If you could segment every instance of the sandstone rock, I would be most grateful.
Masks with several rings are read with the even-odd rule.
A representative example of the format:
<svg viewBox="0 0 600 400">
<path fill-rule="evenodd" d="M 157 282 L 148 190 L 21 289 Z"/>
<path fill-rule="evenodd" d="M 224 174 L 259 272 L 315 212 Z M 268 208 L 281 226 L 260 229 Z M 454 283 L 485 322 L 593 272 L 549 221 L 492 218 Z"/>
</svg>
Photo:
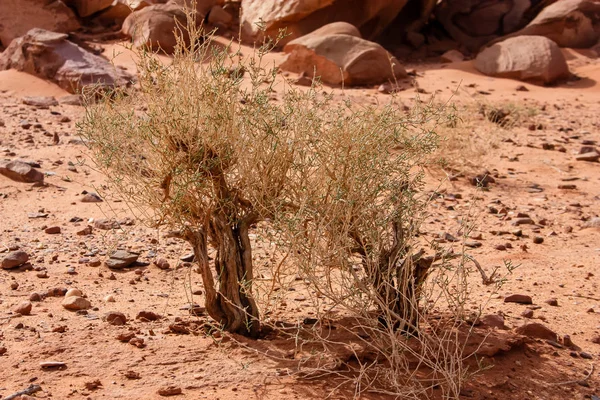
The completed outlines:
<svg viewBox="0 0 600 400">
<path fill-rule="evenodd" d="M 600 160 L 600 154 L 597 150 L 593 150 L 587 152 L 576 155 L 575 158 L 577 161 L 581 161 L 596 162 Z"/>
<path fill-rule="evenodd" d="M 524 28 L 511 34 L 506 37 L 523 36 L 543 36 L 553 41 L 560 47 L 581 48 L 589 48 L 595 45 L 600 38 L 600 3 L 596 0 L 561 0 L 554 2 L 546 7 Z"/>
<path fill-rule="evenodd" d="M 60 234 L 61 232 L 61 228 L 58 226 L 53 226 L 45 229 L 44 232 L 47 234 Z"/>
<path fill-rule="evenodd" d="M 57 287 L 49 289 L 45 292 L 45 297 L 64 297 L 68 291 L 66 288 L 62 287 Z"/>
<path fill-rule="evenodd" d="M 82 297 L 74 296 L 70 296 L 72 297 L 67 297 L 63 300 L 61 304 L 65 309 L 77 311 L 78 310 L 86 310 L 91 307 L 91 303 L 86 299 Z"/>
<path fill-rule="evenodd" d="M 31 312 L 32 308 L 32 304 L 30 301 L 26 301 L 21 303 L 17 306 L 14 308 L 14 312 L 21 315 L 29 315 Z"/>
<path fill-rule="evenodd" d="M 109 324 L 113 325 L 117 325 L 117 326 L 126 324 L 127 320 L 127 318 L 124 313 L 113 311 L 112 312 L 108 312 L 104 317 L 104 318 Z"/>
<path fill-rule="evenodd" d="M 165 270 L 170 268 L 170 264 L 169 263 L 166 259 L 160 258 L 153 263 L 160 269 Z"/>
<path fill-rule="evenodd" d="M 15 160 L 13 161 L 0 161 L 0 174 L 1 174 L 15 181 L 20 182 L 29 183 L 44 182 L 44 174 L 25 162 Z"/>
<path fill-rule="evenodd" d="M 140 255 L 137 253 L 130 252 L 123 250 L 117 250 L 110 255 L 109 259 L 104 262 L 106 266 L 112 269 L 121 269 L 129 266 L 135 262 Z"/>
<path fill-rule="evenodd" d="M 451 63 L 460 62 L 464 61 L 465 57 L 460 51 L 456 50 L 450 50 L 446 52 L 440 57 L 440 58 L 443 63 Z"/>
<path fill-rule="evenodd" d="M 40 109 L 47 109 L 52 106 L 56 106 L 59 104 L 55 97 L 49 96 L 27 96 L 22 99 L 23 104 L 28 105 L 34 106 Z"/>
<path fill-rule="evenodd" d="M 113 0 L 71 0 L 77 12 L 80 17 L 86 17 L 98 12 L 104 10 L 108 8 L 113 4 Z"/>
<path fill-rule="evenodd" d="M 496 77 L 514 79 L 536 83 L 545 84 L 553 83 L 558 80 L 568 78 L 570 74 L 566 59 L 557 45 L 547 38 L 540 36 L 522 36 L 508 39 L 495 44 L 479 53 L 475 61 L 475 67 L 483 74 Z"/>
<path fill-rule="evenodd" d="M 65 5 L 63 1 L 53 0 L 0 0 L 0 42 L 7 48 L 12 40 L 24 35 L 32 28 L 39 28 L 51 31 L 64 33 L 73 32 L 81 27 L 73 11 Z"/>
<path fill-rule="evenodd" d="M 120 341 L 124 342 L 128 342 L 134 338 L 135 338 L 135 333 L 130 331 L 126 332 L 124 332 L 117 335 L 116 338 Z"/>
<path fill-rule="evenodd" d="M 546 299 L 545 303 L 551 306 L 557 307 L 559 304 L 558 305 L 558 300 L 555 298 L 551 298 L 547 300 Z"/>
<path fill-rule="evenodd" d="M 116 220 L 112 219 L 99 219 L 95 221 L 94 222 L 94 227 L 98 229 L 105 230 L 119 229 L 120 225 Z"/>
<path fill-rule="evenodd" d="M 230 27 L 233 21 L 233 16 L 219 5 L 214 5 L 211 9 L 208 15 L 208 22 L 212 25 L 222 27 Z"/>
<path fill-rule="evenodd" d="M 307 34 L 323 26 L 333 22 L 342 21 L 347 22 L 359 28 L 363 37 L 373 39 L 381 33 L 394 19 L 406 4 L 408 0 L 351 0 L 347 1 L 331 0 L 292 0 L 288 1 L 272 0 L 242 0 L 242 11 L 241 20 L 243 39 L 247 41 L 262 41 L 264 37 L 277 38 L 280 29 L 285 29 L 288 36 L 281 41 L 279 45 L 284 45 L 290 41 Z M 264 26 L 264 32 L 259 28 L 258 24 L 262 19 Z"/>
<path fill-rule="evenodd" d="M 25 263 L 29 260 L 29 256 L 26 252 L 21 250 L 20 250 L 10 252 L 3 257 L 1 265 L 2 269 L 9 269 L 17 267 Z"/>
<path fill-rule="evenodd" d="M 180 387 L 172 386 L 166 386 L 168 387 L 163 387 L 159 389 L 158 389 L 157 393 L 161 396 L 173 396 L 178 395 L 182 393 L 182 389 Z"/>
<path fill-rule="evenodd" d="M 541 323 L 537 323 L 528 323 L 517 328 L 516 331 L 519 334 L 530 337 L 539 339 L 548 340 L 555 342 L 559 341 L 558 340 L 558 335 L 553 331 Z"/>
<path fill-rule="evenodd" d="M 435 17 L 443 26 L 450 35 L 454 39 L 472 52 L 478 51 L 480 47 L 492 40 L 515 31 L 521 27 L 527 22 L 526 15 L 531 5 L 531 0 L 506 0 L 492 1 L 470 0 L 444 0 L 438 2 L 435 12 Z"/>
<path fill-rule="evenodd" d="M 168 54 L 172 54 L 177 43 L 177 38 L 176 33 L 183 38 L 186 43 L 189 42 L 189 37 L 186 31 L 181 27 L 186 27 L 187 23 L 186 15 L 180 6 L 173 4 L 160 4 L 147 7 L 133 13 L 125 19 L 122 28 L 122 32 L 131 39 L 134 47 L 147 47 L 154 51 L 162 51 Z"/>
<path fill-rule="evenodd" d="M 64 296 L 65 298 L 70 297 L 82 297 L 83 295 L 82 291 L 78 289 L 74 288 L 68 289 Z"/>
<path fill-rule="evenodd" d="M 312 77 L 314 73 L 325 83 L 335 85 L 355 85 L 378 84 L 396 78 L 402 78 L 406 76 L 406 72 L 396 59 L 378 44 L 353 36 L 345 34 L 336 34 L 326 35 L 310 34 L 286 44 L 284 51 L 288 54 L 287 59 L 280 65 L 281 69 L 306 75 Z"/>
<path fill-rule="evenodd" d="M 40 293 L 36 292 L 32 292 L 29 297 L 29 300 L 32 301 L 37 302 L 42 301 L 42 296 Z"/>
<path fill-rule="evenodd" d="M 87 193 L 82 197 L 81 202 L 86 203 L 92 203 L 103 202 L 102 198 L 97 194 L 95 193 L 90 193 L 92 192 L 88 193 Z"/>
<path fill-rule="evenodd" d="M 98 15 L 97 19 L 102 23 L 109 25 L 113 24 L 122 25 L 123 21 L 134 11 L 138 11 L 144 8 L 157 3 L 163 3 L 166 1 L 144 0 L 117 0 L 112 2 L 112 6 L 106 9 Z"/>
<path fill-rule="evenodd" d="M 493 328 L 501 329 L 503 330 L 507 329 L 507 328 L 504 322 L 504 318 L 502 315 L 496 314 L 490 314 L 484 316 L 480 318 L 481 323 L 486 326 Z"/>
<path fill-rule="evenodd" d="M 528 304 L 532 304 L 533 302 L 531 296 L 522 294 L 514 294 L 506 297 L 505 296 L 504 302 L 507 303 L 512 302 L 510 303 Z"/>
<path fill-rule="evenodd" d="M 162 318 L 160 315 L 151 311 L 140 311 L 135 318 L 143 322 L 156 321 Z"/>
<path fill-rule="evenodd" d="M 9 47 L 0 56 L 0 70 L 13 68 L 54 82 L 63 89 L 75 94 L 85 87 L 93 86 L 95 88 L 112 88 L 117 86 L 128 85 L 131 80 L 132 76 L 120 69 L 116 68 L 107 60 L 89 52 L 67 40 L 67 35 L 34 28 L 29 31 L 23 36 L 13 40 Z"/>
<path fill-rule="evenodd" d="M 58 361 L 44 361 L 39 364 L 42 369 L 57 368 L 62 368 L 66 367 L 66 363 Z"/>
</svg>

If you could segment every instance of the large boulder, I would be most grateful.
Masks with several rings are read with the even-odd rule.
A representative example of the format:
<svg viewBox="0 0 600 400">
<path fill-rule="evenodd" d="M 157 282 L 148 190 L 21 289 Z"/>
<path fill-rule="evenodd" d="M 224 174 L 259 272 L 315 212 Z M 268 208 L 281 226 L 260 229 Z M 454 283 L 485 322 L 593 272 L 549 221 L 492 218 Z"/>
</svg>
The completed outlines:
<svg viewBox="0 0 600 400">
<path fill-rule="evenodd" d="M 310 77 L 317 76 L 325 83 L 335 85 L 343 84 L 348 85 L 354 85 L 377 84 L 406 76 L 406 72 L 397 60 L 392 56 L 379 44 L 362 39 L 356 29 L 345 23 L 334 23 L 323 27 L 310 34 L 289 42 L 284 48 L 284 52 L 288 53 L 286 60 L 280 65 L 281 69 L 298 73 L 302 73 Z"/>
<path fill-rule="evenodd" d="M 435 10 L 436 19 L 440 22 L 452 37 L 470 51 L 475 52 L 485 44 L 499 37 L 515 31 L 525 26 L 531 16 L 531 12 L 536 10 L 545 3 L 552 2 L 557 0 L 505 0 L 493 1 L 471 0 L 442 0 L 437 6 Z"/>
<path fill-rule="evenodd" d="M 406 4 L 408 0 L 291 0 L 287 1 L 275 0 L 242 0 L 242 10 L 241 21 L 244 41 L 264 40 L 265 35 L 271 38 L 277 38 L 280 29 L 285 29 L 287 36 L 280 40 L 279 44 L 284 45 L 290 41 L 307 34 L 327 24 L 338 21 L 347 22 L 359 28 L 363 36 L 368 39 L 374 39 L 394 19 Z"/>
<path fill-rule="evenodd" d="M 566 60 L 558 45 L 546 37 L 538 36 L 518 36 L 495 44 L 479 53 L 475 60 L 475 67 L 484 74 L 491 76 L 528 81 L 535 83 L 546 84 L 554 83 L 558 80 L 568 78 L 570 74 Z"/>
<path fill-rule="evenodd" d="M 588 48 L 594 46 L 600 38 L 600 1 L 596 0 L 560 0 L 543 9 L 525 28 L 513 33 L 506 37 L 523 36 L 544 36 L 550 39 L 556 43 L 561 47 L 580 48 Z"/>
<path fill-rule="evenodd" d="M 131 38 L 133 45 L 137 47 L 146 47 L 154 51 L 161 51 L 168 54 L 173 53 L 177 42 L 177 37 L 181 37 L 185 42 L 189 42 L 189 36 L 187 32 L 187 17 L 185 3 L 174 2 L 170 2 L 166 4 L 158 4 L 147 7 L 133 13 L 126 18 L 122 27 L 122 32 L 126 35 Z M 203 17 L 200 10 L 197 9 L 195 17 L 198 24 L 202 22 Z"/>
<path fill-rule="evenodd" d="M 80 28 L 80 24 L 75 14 L 66 4 L 61 1 L 49 0 L 0 0 L 0 41 L 5 48 L 10 44 L 12 40 L 25 34 L 32 28 L 40 28 L 52 31 L 65 33 L 74 31 Z"/>
<path fill-rule="evenodd" d="M 114 0 L 66 0 L 65 2 L 75 8 L 77 12 L 80 17 L 87 17 L 98 12 L 106 9 L 112 6 Z"/>
<path fill-rule="evenodd" d="M 76 93 L 89 86 L 102 87 L 113 87 L 128 84 L 132 79 L 131 75 L 117 68 L 105 59 L 89 52 L 67 40 L 68 35 L 35 28 L 25 35 L 12 41 L 10 45 L 0 56 L 0 70 L 13 69 L 26 72 L 31 74 L 54 82 L 64 89 L 72 93 Z"/>
<path fill-rule="evenodd" d="M 165 3 L 167 0 L 115 0 L 110 7 L 106 9 L 98 15 L 97 19 L 102 23 L 106 25 L 116 24 L 121 25 L 128 16 L 134 12 L 155 4 Z"/>
</svg>

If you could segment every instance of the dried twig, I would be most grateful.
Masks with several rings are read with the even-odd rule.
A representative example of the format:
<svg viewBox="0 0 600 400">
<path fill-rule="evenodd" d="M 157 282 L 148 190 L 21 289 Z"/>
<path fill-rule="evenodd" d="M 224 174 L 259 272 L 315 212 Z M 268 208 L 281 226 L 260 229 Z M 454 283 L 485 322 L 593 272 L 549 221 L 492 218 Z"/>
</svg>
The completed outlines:
<svg viewBox="0 0 600 400">
<path fill-rule="evenodd" d="M 3 398 L 5 400 L 13 400 L 18 398 L 23 395 L 30 395 L 42 390 L 42 389 L 39 385 L 33 384 L 27 388 L 25 389 L 8 396 Z"/>
</svg>

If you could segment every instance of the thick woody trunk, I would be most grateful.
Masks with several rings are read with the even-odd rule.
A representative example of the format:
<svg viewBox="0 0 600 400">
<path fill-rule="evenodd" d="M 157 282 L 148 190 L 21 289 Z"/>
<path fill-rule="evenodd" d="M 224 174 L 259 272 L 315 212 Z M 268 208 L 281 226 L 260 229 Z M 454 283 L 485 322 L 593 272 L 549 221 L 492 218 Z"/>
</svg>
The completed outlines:
<svg viewBox="0 0 600 400">
<path fill-rule="evenodd" d="M 258 337 L 260 329 L 258 308 L 252 296 L 252 255 L 248 233 L 249 223 L 245 219 L 232 226 L 224 215 L 213 215 L 209 223 L 210 235 L 206 232 L 195 232 L 190 241 L 193 246 L 197 261 L 199 265 L 205 289 L 205 304 L 208 314 L 223 326 L 226 331 L 252 337 Z M 207 246 L 209 237 L 211 244 L 217 252 L 214 262 L 217 276 L 218 288 L 215 283 L 208 258 Z"/>
</svg>

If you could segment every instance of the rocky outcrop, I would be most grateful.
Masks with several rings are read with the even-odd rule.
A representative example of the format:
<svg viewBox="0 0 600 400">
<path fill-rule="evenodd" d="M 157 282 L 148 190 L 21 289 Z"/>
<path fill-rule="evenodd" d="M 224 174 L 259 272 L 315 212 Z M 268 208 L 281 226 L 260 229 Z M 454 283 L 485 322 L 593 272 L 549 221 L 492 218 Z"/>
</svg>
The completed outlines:
<svg viewBox="0 0 600 400">
<path fill-rule="evenodd" d="M 93 14 L 106 9 L 112 6 L 114 0 L 67 0 L 66 2 L 77 11 L 77 14 L 81 17 L 87 17 Z"/>
<path fill-rule="evenodd" d="M 80 25 L 75 14 L 66 4 L 61 1 L 49 0 L 0 0 L 0 42 L 6 47 L 16 38 L 25 35 L 31 28 L 40 28 L 52 31 L 64 33 L 70 32 L 79 29 Z"/>
<path fill-rule="evenodd" d="M 475 52 L 487 43 L 499 37 L 515 31 L 526 25 L 532 9 L 536 9 L 543 3 L 551 2 L 556 0 L 506 0 L 492 1 L 470 0 L 442 0 L 435 9 L 435 17 L 452 37 L 470 51 Z"/>
<path fill-rule="evenodd" d="M 596 0 L 561 0 L 543 9 L 525 28 L 513 33 L 506 37 L 523 36 L 543 36 L 549 38 L 561 47 L 580 48 L 589 48 L 595 45 L 600 39 L 600 1 Z"/>
<path fill-rule="evenodd" d="M 277 37 L 281 29 L 285 29 L 287 36 L 280 41 L 279 45 L 284 45 L 290 41 L 307 34 L 327 24 L 338 21 L 347 22 L 359 28 L 363 37 L 370 39 L 375 38 L 398 14 L 406 4 L 408 0 L 291 0 L 287 1 L 273 0 L 242 0 L 242 12 L 241 21 L 244 41 L 262 40 L 266 36 L 273 38 Z M 262 20 L 262 25 L 258 22 Z"/>
<path fill-rule="evenodd" d="M 288 54 L 287 58 L 280 67 L 284 70 L 303 74 L 309 77 L 318 76 L 323 83 L 335 85 L 355 85 L 376 84 L 406 76 L 405 70 L 394 57 L 378 44 L 362 39 L 356 30 L 351 25 L 344 23 L 335 23 L 323 27 L 310 34 L 289 42 L 283 50 Z"/>
<path fill-rule="evenodd" d="M 29 31 L 26 35 L 14 40 L 10 45 L 0 56 L 0 70 L 13 68 L 54 82 L 64 89 L 72 93 L 76 93 L 89 86 L 106 87 L 114 87 L 128 84 L 132 78 L 129 74 L 115 67 L 105 59 L 89 52 L 67 40 L 67 35 L 36 28 Z"/>
<path fill-rule="evenodd" d="M 553 83 L 570 75 L 566 60 L 558 45 L 547 38 L 540 36 L 519 36 L 495 44 L 481 52 L 475 60 L 475 67 L 484 74 L 497 77 L 514 79 L 536 83 L 545 84 Z"/>
<path fill-rule="evenodd" d="M 180 36 L 187 42 L 189 42 L 189 37 L 185 28 L 187 25 L 187 17 L 185 12 L 181 6 L 176 4 L 160 4 L 146 7 L 139 11 L 133 13 L 126 18 L 122 27 L 122 32 L 126 35 L 131 38 L 132 42 L 135 47 L 147 47 L 155 51 L 161 51 L 169 54 L 173 52 L 177 43 L 177 37 Z"/>
</svg>

